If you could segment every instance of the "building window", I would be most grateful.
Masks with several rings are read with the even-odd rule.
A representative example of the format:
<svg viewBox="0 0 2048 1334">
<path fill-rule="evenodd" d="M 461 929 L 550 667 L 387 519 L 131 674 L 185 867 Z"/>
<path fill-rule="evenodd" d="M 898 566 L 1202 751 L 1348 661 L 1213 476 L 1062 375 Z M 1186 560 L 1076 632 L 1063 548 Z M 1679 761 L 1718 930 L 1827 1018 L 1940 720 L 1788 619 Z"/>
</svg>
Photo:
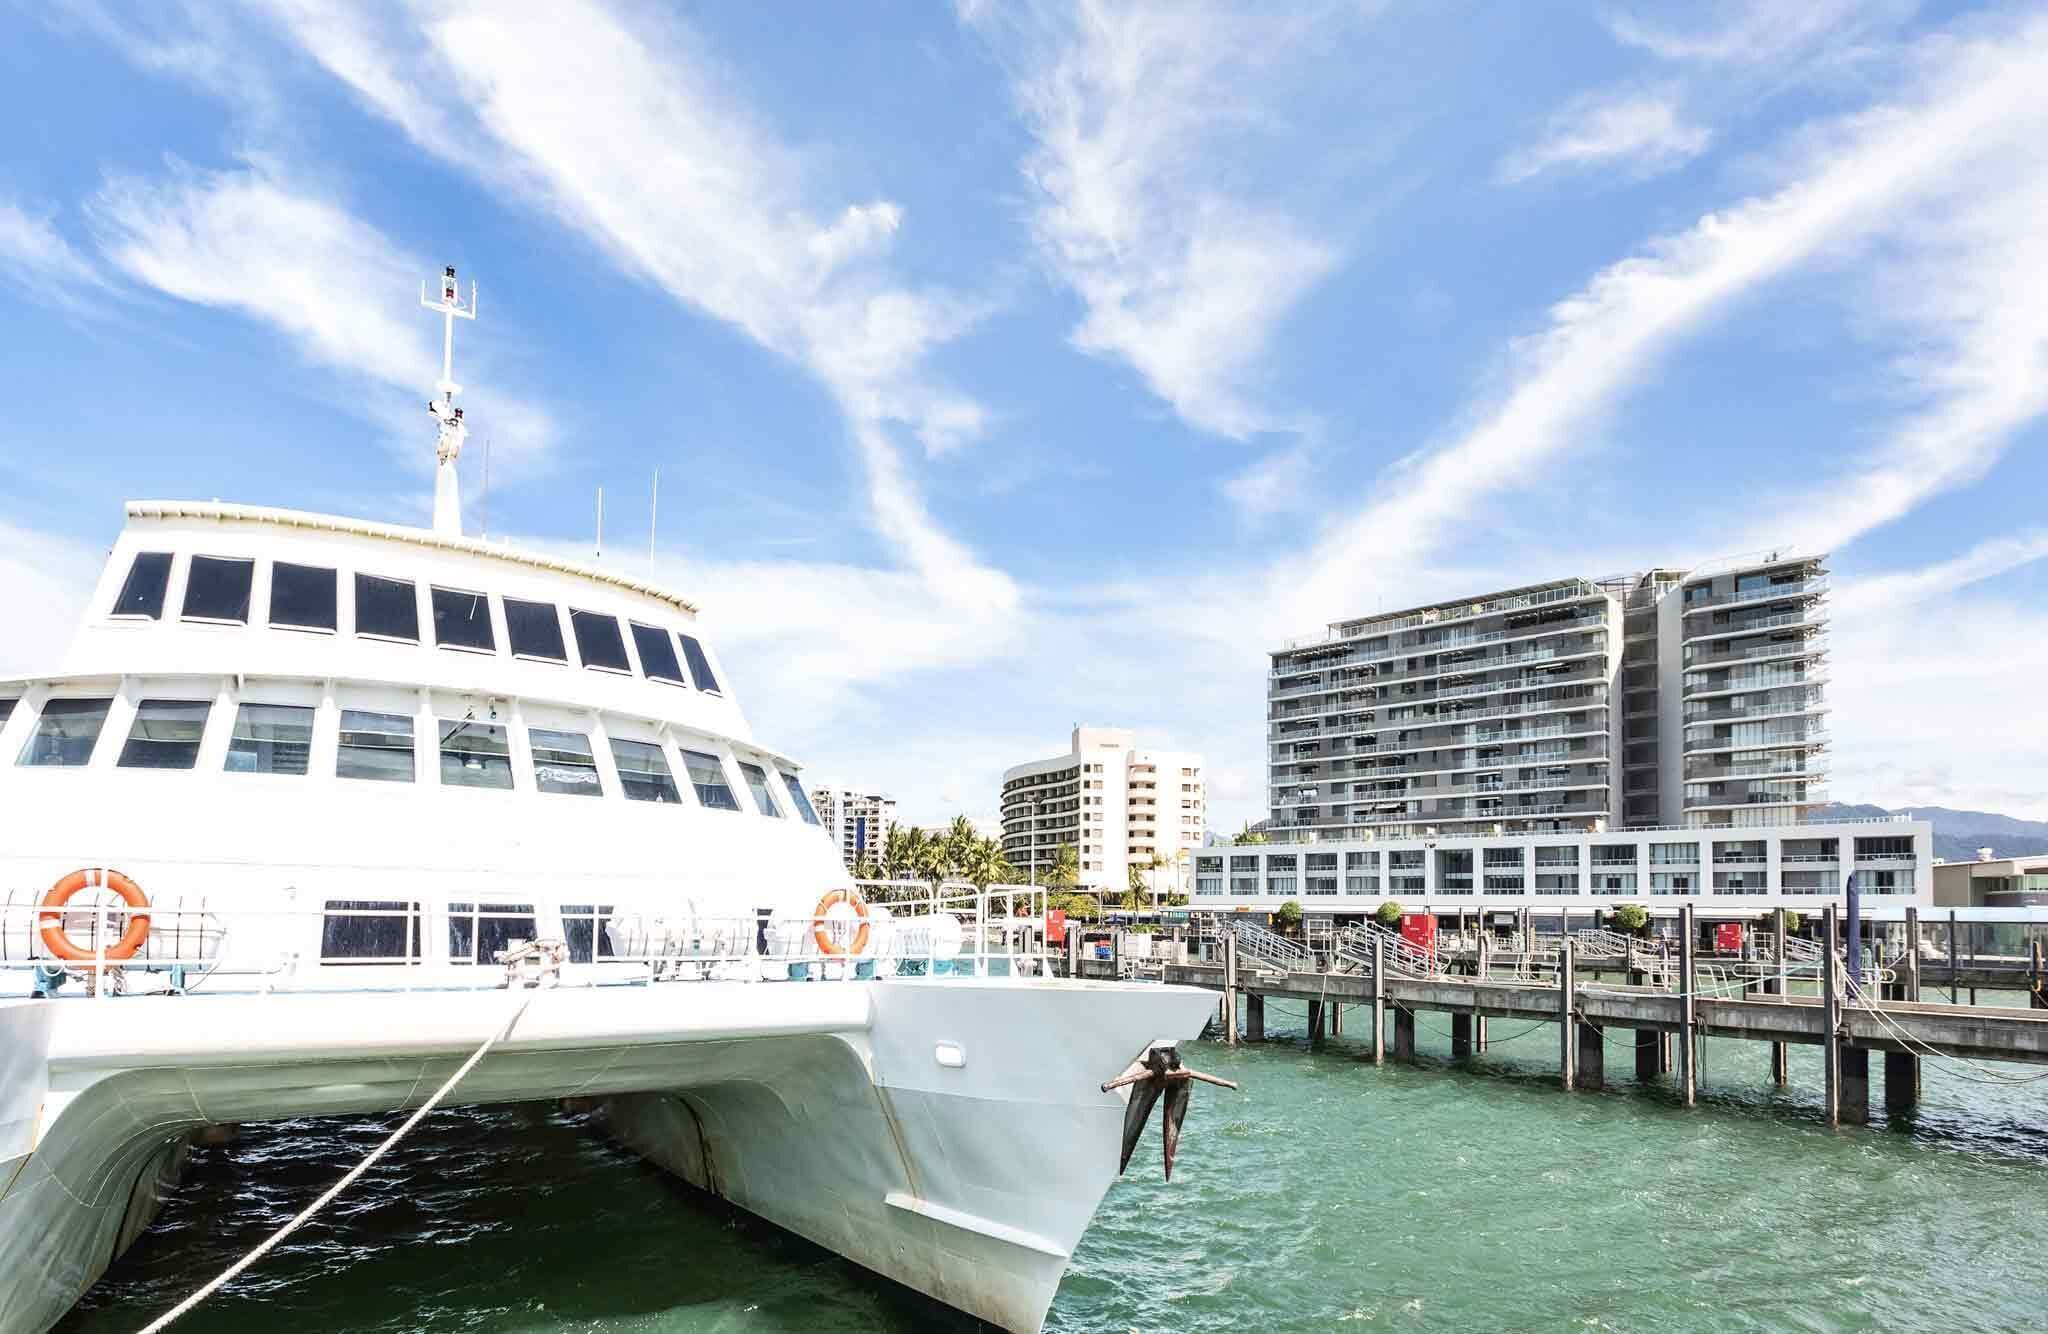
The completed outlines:
<svg viewBox="0 0 2048 1334">
<path fill-rule="evenodd" d="M 622 635 L 616 617 L 571 608 L 570 617 L 583 667 L 620 672 L 629 672 L 630 668 Z"/>
<path fill-rule="evenodd" d="M 18 756 L 17 764 L 34 767 L 79 767 L 88 763 L 112 702 L 107 698 L 88 699 L 53 699 L 46 702 L 34 730 Z"/>
<path fill-rule="evenodd" d="M 210 707 L 208 701 L 144 700 L 138 707 L 130 732 L 117 762 L 118 767 L 189 770 L 195 766 Z"/>
<path fill-rule="evenodd" d="M 449 960 L 456 964 L 493 963 L 498 952 L 508 949 L 515 940 L 532 941 L 538 936 L 532 904 L 450 903 L 448 912 Z"/>
<path fill-rule="evenodd" d="M 436 645 L 495 653 L 495 637 L 489 612 L 488 598 L 484 594 L 437 588 L 430 589 Z"/>
<path fill-rule="evenodd" d="M 360 635 L 417 643 L 419 639 L 419 616 L 415 586 L 412 582 L 359 573 L 354 576 L 355 594 L 355 632 Z"/>
<path fill-rule="evenodd" d="M 566 650 L 558 610 L 554 604 L 530 602 L 507 597 L 502 600 L 507 624 L 508 646 L 513 656 L 566 663 Z"/>
<path fill-rule="evenodd" d="M 272 627 L 334 631 L 337 627 L 337 575 L 335 570 L 276 561 L 271 568 L 271 585 L 268 621 Z"/>
<path fill-rule="evenodd" d="M 255 562 L 247 559 L 194 556 L 190 562 L 182 614 L 185 619 L 238 623 L 247 623 Z"/>
<path fill-rule="evenodd" d="M 742 761 L 740 767 L 744 778 L 756 802 L 761 814 L 779 819 L 781 814 L 774 804 L 770 792 L 765 770 L 756 764 Z"/>
<path fill-rule="evenodd" d="M 322 925 L 321 962 L 332 964 L 418 964 L 421 956 L 420 906 L 417 902 L 337 900 L 326 902 Z"/>
<path fill-rule="evenodd" d="M 137 555 L 125 579 L 112 610 L 114 616 L 159 619 L 163 608 L 172 560 L 171 553 L 144 552 Z"/>
<path fill-rule="evenodd" d="M 627 799 L 668 804 L 680 804 L 680 795 L 661 747 L 650 743 L 614 738 L 610 742 L 623 794 Z"/>
<path fill-rule="evenodd" d="M 720 686 L 712 671 L 708 658 L 701 644 L 695 637 L 678 632 L 679 637 L 693 682 L 698 690 L 708 693 L 719 693 Z"/>
<path fill-rule="evenodd" d="M 305 775 L 308 771 L 315 710 L 307 707 L 243 703 L 238 710 L 225 761 L 225 772 Z"/>
<path fill-rule="evenodd" d="M 336 771 L 338 777 L 411 783 L 415 778 L 413 721 L 411 717 L 344 709 L 341 716 Z"/>
<path fill-rule="evenodd" d="M 506 730 L 503 725 L 465 720 L 442 720 L 439 725 L 439 754 L 441 784 L 445 786 L 508 790 L 514 786 Z"/>
<path fill-rule="evenodd" d="M 710 754 L 684 749 L 682 753 L 689 776 L 701 805 L 707 808 L 739 812 L 741 809 L 729 785 L 721 763 L 717 757 Z"/>
<path fill-rule="evenodd" d="M 582 734 L 531 728 L 528 733 L 537 791 L 555 794 L 602 795 L 601 784 L 589 737 Z"/>
<path fill-rule="evenodd" d="M 667 632 L 661 629 L 636 623 L 630 623 L 631 630 L 643 673 L 649 680 L 680 685 L 685 684 L 673 644 Z"/>
</svg>

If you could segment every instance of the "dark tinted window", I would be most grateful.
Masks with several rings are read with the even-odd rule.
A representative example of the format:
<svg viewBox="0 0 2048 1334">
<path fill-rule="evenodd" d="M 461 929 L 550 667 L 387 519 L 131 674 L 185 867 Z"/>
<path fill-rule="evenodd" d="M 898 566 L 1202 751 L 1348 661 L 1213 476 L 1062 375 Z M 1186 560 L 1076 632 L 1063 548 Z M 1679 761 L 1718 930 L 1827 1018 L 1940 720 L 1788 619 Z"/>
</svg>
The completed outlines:
<svg viewBox="0 0 2048 1334">
<path fill-rule="evenodd" d="M 648 679 L 684 685 L 684 680 L 674 647 L 666 631 L 632 622 L 631 629 L 643 673 Z"/>
<path fill-rule="evenodd" d="M 412 717 L 355 710 L 342 710 L 337 755 L 337 776 L 383 781 L 413 782 L 415 777 L 413 725 Z"/>
<path fill-rule="evenodd" d="M 740 766 L 745 780 L 761 813 L 766 816 L 780 818 L 780 814 L 771 797 L 766 773 L 762 767 L 742 760 Z"/>
<path fill-rule="evenodd" d="M 719 691 L 719 684 L 712 671 L 707 657 L 697 638 L 678 632 L 692 679 L 699 690 L 715 693 Z"/>
<path fill-rule="evenodd" d="M 616 954 L 605 926 L 613 909 L 613 905 L 566 904 L 561 907 L 564 942 L 567 946 L 570 962 L 585 963 L 598 959 L 615 958 Z"/>
<path fill-rule="evenodd" d="M 77 767 L 88 763 L 95 743 L 109 711 L 110 698 L 91 699 L 56 699 L 46 702 L 34 730 L 17 759 L 19 764 L 30 766 Z"/>
<path fill-rule="evenodd" d="M 529 602 L 507 597 L 503 599 L 510 651 L 515 655 L 565 662 L 566 652 L 557 608 L 553 604 Z"/>
<path fill-rule="evenodd" d="M 315 711 L 311 707 L 243 703 L 239 708 L 225 763 L 226 772 L 301 775 L 307 774 Z"/>
<path fill-rule="evenodd" d="M 409 581 L 394 580 L 360 573 L 355 576 L 356 609 L 355 628 L 358 634 L 380 636 L 417 642 L 419 635 L 418 609 L 414 585 Z"/>
<path fill-rule="evenodd" d="M 796 775 L 784 770 L 782 776 L 794 804 L 803 820 L 813 826 L 821 823 L 814 809 Z"/>
<path fill-rule="evenodd" d="M 18 698 L 0 698 L 0 725 L 4 725 L 10 717 L 18 702 Z"/>
<path fill-rule="evenodd" d="M 661 747 L 649 743 L 613 738 L 610 743 L 624 796 L 628 799 L 679 805 L 681 799 Z"/>
<path fill-rule="evenodd" d="M 190 769 L 194 767 L 210 708 L 208 701 L 144 700 L 138 707 L 131 730 L 117 762 L 117 767 L 171 769 Z"/>
<path fill-rule="evenodd" d="M 321 957 L 323 963 L 418 963 L 421 953 L 419 904 L 405 901 L 331 901 L 327 903 L 322 928 Z"/>
<path fill-rule="evenodd" d="M 172 558 L 169 553 L 146 552 L 137 554 L 113 608 L 114 615 L 147 617 L 153 619 L 160 617 L 166 593 Z"/>
<path fill-rule="evenodd" d="M 335 630 L 337 626 L 337 575 L 334 569 L 275 562 L 272 567 L 269 621 L 274 626 Z"/>
<path fill-rule="evenodd" d="M 190 563 L 182 613 L 184 617 L 246 623 L 248 617 L 253 577 L 253 560 L 194 556 Z"/>
<path fill-rule="evenodd" d="M 700 803 L 706 808 L 728 810 L 737 812 L 741 809 L 729 785 L 721 763 L 717 757 L 709 754 L 685 749 L 681 753 Z"/>
<path fill-rule="evenodd" d="M 495 641 L 486 595 L 435 588 L 431 593 L 436 644 L 441 645 L 495 651 Z"/>
<path fill-rule="evenodd" d="M 630 670 L 622 635 L 616 617 L 572 609 L 571 620 L 583 666 L 625 671 Z"/>
<path fill-rule="evenodd" d="M 493 963 L 496 952 L 507 949 L 514 939 L 530 941 L 537 938 L 533 906 L 529 904 L 451 903 L 449 907 L 449 952 L 451 963 Z"/>
</svg>

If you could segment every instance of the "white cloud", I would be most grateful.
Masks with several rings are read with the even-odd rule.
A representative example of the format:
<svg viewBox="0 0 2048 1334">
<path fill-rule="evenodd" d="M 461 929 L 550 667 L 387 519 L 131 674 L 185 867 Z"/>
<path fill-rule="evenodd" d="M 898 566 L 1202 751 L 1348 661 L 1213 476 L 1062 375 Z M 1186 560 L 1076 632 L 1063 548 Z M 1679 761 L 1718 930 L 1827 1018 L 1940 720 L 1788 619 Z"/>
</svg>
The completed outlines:
<svg viewBox="0 0 2048 1334">
<path fill-rule="evenodd" d="M 1254 383 L 1271 338 L 1302 296 L 1336 269 L 1337 248 L 1273 200 L 1226 188 L 1230 137 L 1258 119 L 1260 104 L 1279 96 L 1288 79 L 1283 59 L 1308 26 L 1233 15 L 1208 6 L 1142 6 L 1079 0 L 1070 19 L 1034 15 L 1015 23 L 977 7 L 963 15 L 1017 64 L 1015 92 L 1037 145 L 1023 167 L 1038 196 L 1031 223 L 1040 252 L 1056 277 L 1079 296 L 1086 310 L 1072 340 L 1083 351 L 1126 361 L 1189 425 L 1234 439 L 1298 423 L 1256 403 Z"/>
<path fill-rule="evenodd" d="M 1617 167 L 1638 178 L 1679 167 L 1705 151 L 1712 138 L 1711 130 L 1685 123 L 1676 93 L 1666 89 L 1598 93 L 1576 100 L 1553 117 L 1543 140 L 1504 159 L 1496 175 L 1503 183 L 1518 183 L 1555 168 Z"/>
<path fill-rule="evenodd" d="M 280 330 L 309 362 L 371 386 L 374 395 L 354 398 L 358 410 L 391 431 L 394 445 L 423 469 L 431 467 L 433 433 L 423 405 L 439 373 L 440 351 L 431 337 L 431 321 L 418 307 L 419 284 L 437 268 L 406 253 L 380 232 L 328 198 L 281 178 L 270 164 L 228 171 L 201 171 L 174 161 L 163 178 L 113 175 L 87 204 L 87 216 L 103 254 L 134 282 L 184 301 L 229 310 Z M 471 420 L 492 437 L 494 463 L 529 472 L 539 465 L 552 444 L 553 429 L 546 411 L 475 376 L 479 358 L 467 352 L 457 366 Z"/>
<path fill-rule="evenodd" d="M 1892 21 L 1913 9 L 1910 0 L 1720 0 L 1712 4 L 1688 7 L 1687 14 L 1705 20 L 1689 30 L 1667 27 L 1625 10 L 1609 15 L 1607 27 L 1616 40 L 1667 61 L 1723 65 L 1754 65 L 1779 63 L 1807 52 L 1828 39 L 1848 39 L 1862 31 Z"/>
<path fill-rule="evenodd" d="M 8 633 L 0 638 L 0 676 L 54 670 L 70 641 L 107 551 L 66 534 L 34 531 L 0 520 L 0 623 L 8 626 Z"/>
<path fill-rule="evenodd" d="M 1222 483 L 1222 492 L 1246 519 L 1258 521 L 1280 514 L 1306 509 L 1310 500 L 1309 487 L 1313 473 L 1313 459 L 1310 445 L 1303 443 L 1288 448 L 1276 450 Z"/>
<path fill-rule="evenodd" d="M 1961 555 L 1918 570 L 1867 575 L 1847 581 L 1838 581 L 1831 598 L 1835 614 L 1848 619 L 1864 615 L 1880 616 L 1926 600 L 1950 597 L 1966 586 L 2048 558 L 2048 529 L 2038 528 L 2019 534 L 1988 539 Z"/>
<path fill-rule="evenodd" d="M 72 313 L 88 310 L 92 299 L 102 294 L 107 284 L 98 270 L 81 257 L 55 227 L 50 214 L 29 212 L 13 202 L 0 198 L 0 281 L 11 283 L 37 301 Z"/>
</svg>

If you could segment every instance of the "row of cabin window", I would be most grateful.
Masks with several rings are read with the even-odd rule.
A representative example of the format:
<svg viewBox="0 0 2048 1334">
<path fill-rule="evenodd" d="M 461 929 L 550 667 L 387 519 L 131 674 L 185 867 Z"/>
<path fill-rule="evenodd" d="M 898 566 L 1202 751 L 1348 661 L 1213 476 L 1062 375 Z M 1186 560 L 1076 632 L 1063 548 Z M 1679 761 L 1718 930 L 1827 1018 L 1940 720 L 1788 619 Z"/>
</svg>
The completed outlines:
<svg viewBox="0 0 2048 1334">
<path fill-rule="evenodd" d="M 427 919 L 419 902 L 403 900 L 331 900 L 324 905 L 320 962 L 334 964 L 421 964 Z M 513 941 L 539 939 L 535 905 L 529 903 L 449 903 L 447 907 L 447 961 L 454 964 L 492 963 L 496 952 L 507 949 Z M 560 908 L 562 935 L 571 962 L 582 963 L 617 957 L 603 928 L 614 907 L 602 904 L 565 904 Z"/>
<path fill-rule="evenodd" d="M 227 772 L 305 775 L 309 768 L 315 710 L 305 706 L 245 703 L 238 708 L 224 766 Z M 345 708 L 341 711 L 335 776 L 374 781 L 412 782 L 416 774 L 414 717 Z M 195 767 L 212 702 L 148 698 L 140 703 L 116 767 L 189 770 Z M 437 719 L 437 749 L 441 785 L 510 790 L 515 786 L 507 729 L 502 723 Z M 22 766 L 75 767 L 88 764 L 111 707 L 110 697 L 49 699 L 16 760 Z M 530 726 L 528 733 L 535 789 L 543 793 L 600 796 L 604 794 L 589 735 Z M 630 800 L 677 803 L 682 800 L 661 745 L 613 737 L 609 742 L 623 797 Z M 679 749 L 699 804 L 710 809 L 741 810 L 718 756 L 684 747 Z M 764 767 L 741 759 L 738 768 L 761 815 L 780 818 Z M 794 809 L 810 825 L 820 823 L 795 774 L 780 770 Z M 15 700 L 0 700 L 0 724 L 11 715 Z"/>
<path fill-rule="evenodd" d="M 279 628 L 335 632 L 338 628 L 338 575 L 336 569 L 273 561 L 267 624 Z M 191 556 L 181 614 L 187 620 L 247 624 L 255 575 L 253 559 Z M 414 582 L 356 572 L 354 631 L 357 635 L 415 643 L 421 640 L 420 611 Z M 694 636 L 628 621 L 645 678 L 715 693 L 720 689 L 700 642 Z M 496 639 L 487 594 L 429 586 L 435 644 L 441 647 L 496 653 Z M 567 649 L 557 605 L 502 596 L 508 646 L 512 655 L 567 664 Z M 136 556 L 114 606 L 114 616 L 159 619 L 164 609 L 173 554 L 145 551 Z M 615 616 L 571 608 L 568 616 L 582 666 L 628 674 L 633 669 Z"/>
</svg>

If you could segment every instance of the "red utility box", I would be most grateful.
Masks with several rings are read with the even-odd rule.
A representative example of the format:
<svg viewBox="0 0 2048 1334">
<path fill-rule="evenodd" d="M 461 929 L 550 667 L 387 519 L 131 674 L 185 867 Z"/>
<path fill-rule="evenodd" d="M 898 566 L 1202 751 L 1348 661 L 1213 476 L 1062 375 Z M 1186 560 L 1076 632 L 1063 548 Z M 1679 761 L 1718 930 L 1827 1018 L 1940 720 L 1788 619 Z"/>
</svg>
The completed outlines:
<svg viewBox="0 0 2048 1334">
<path fill-rule="evenodd" d="M 1744 930 L 1742 923 L 1719 923 L 1715 929 L 1715 945 L 1718 952 L 1739 954 L 1743 948 Z"/>
<path fill-rule="evenodd" d="M 1400 935 L 1412 945 L 1433 954 L 1435 946 L 1436 920 L 1432 913 L 1405 914 L 1401 922 Z"/>
<path fill-rule="evenodd" d="M 1045 913 L 1045 932 L 1048 943 L 1054 945 L 1065 945 L 1066 914 L 1064 909 L 1052 908 Z"/>
</svg>

